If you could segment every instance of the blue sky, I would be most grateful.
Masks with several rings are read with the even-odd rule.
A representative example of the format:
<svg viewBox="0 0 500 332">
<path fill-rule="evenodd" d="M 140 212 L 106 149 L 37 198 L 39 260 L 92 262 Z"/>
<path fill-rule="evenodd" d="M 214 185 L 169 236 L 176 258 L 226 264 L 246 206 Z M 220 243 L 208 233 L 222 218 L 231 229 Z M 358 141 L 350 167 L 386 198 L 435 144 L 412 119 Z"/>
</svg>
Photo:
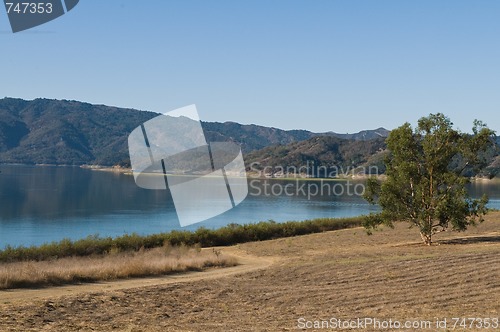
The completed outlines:
<svg viewBox="0 0 500 332">
<path fill-rule="evenodd" d="M 443 111 L 461 130 L 468 130 L 476 117 L 500 133 L 500 1 L 385 1 L 286 0 L 264 1 L 183 0 L 179 1 L 152 0 L 146 1 L 82 0 L 75 9 L 58 19 L 29 31 L 12 35 L 5 12 L 0 10 L 0 95 L 30 99 L 41 97 L 75 100 L 162 112 L 195 103 L 202 119 L 210 121 L 232 121 L 258 124 L 286 129 L 305 129 L 316 131 L 352 132 L 379 127 L 394 128 L 406 121 L 414 123 L 420 116 Z"/>
</svg>

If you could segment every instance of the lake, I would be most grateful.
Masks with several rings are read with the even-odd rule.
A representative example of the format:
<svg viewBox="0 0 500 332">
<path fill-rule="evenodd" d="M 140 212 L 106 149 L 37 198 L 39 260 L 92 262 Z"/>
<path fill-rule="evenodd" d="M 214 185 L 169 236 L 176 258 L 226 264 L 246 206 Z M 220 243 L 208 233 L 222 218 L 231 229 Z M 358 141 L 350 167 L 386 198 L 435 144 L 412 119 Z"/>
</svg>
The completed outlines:
<svg viewBox="0 0 500 332">
<path fill-rule="evenodd" d="M 75 167 L 44 167 L 9 165 L 0 165 L 0 248 L 10 245 L 36 245 L 66 238 L 77 239 L 96 234 L 100 236 L 118 236 L 135 232 L 142 235 L 178 230 L 195 230 L 199 227 L 216 228 L 232 223 L 251 223 L 270 220 L 278 222 L 326 217 L 351 217 L 377 211 L 376 207 L 368 204 L 359 196 L 360 182 L 340 181 L 263 180 L 259 179 L 249 179 L 249 195 L 241 204 L 223 214 L 200 223 L 184 227 L 180 226 L 169 191 L 148 190 L 137 187 L 132 176 L 120 173 L 97 171 Z M 485 193 L 489 195 L 491 207 L 500 209 L 500 192 L 496 183 L 486 182 L 480 182 L 469 185 L 469 190 L 475 198 Z"/>
</svg>

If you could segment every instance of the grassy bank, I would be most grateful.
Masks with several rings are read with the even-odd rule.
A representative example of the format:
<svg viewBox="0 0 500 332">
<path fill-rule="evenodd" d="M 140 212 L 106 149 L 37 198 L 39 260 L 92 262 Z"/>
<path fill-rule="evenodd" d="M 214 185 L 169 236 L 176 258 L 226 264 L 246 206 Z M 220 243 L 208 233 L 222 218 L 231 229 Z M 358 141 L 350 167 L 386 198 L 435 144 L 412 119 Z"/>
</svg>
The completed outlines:
<svg viewBox="0 0 500 332">
<path fill-rule="evenodd" d="M 203 247 L 223 246 L 255 241 L 260 241 L 341 229 L 360 226 L 364 217 L 344 218 L 340 219 L 326 218 L 302 221 L 293 221 L 282 223 L 277 223 L 272 221 L 241 225 L 233 224 L 214 230 L 199 228 L 196 232 L 184 231 L 175 231 L 145 236 L 134 234 L 114 238 L 108 237 L 104 238 L 96 236 L 91 236 L 84 239 L 73 241 L 67 239 L 38 246 L 24 247 L 14 247 L 8 246 L 0 252 L 0 262 L 40 261 L 67 257 L 105 255 L 111 253 L 136 252 L 142 249 L 151 249 L 165 246 L 192 245 L 199 245 Z"/>
<path fill-rule="evenodd" d="M 198 247 L 191 247 L 183 246 L 173 247 L 168 246 L 134 252 L 119 253 L 113 252 L 103 256 L 81 257 L 70 257 L 46 261 L 38 261 L 6 263 L 0 264 L 0 289 L 22 288 L 29 287 L 40 287 L 87 282 L 106 281 L 134 277 L 155 276 L 190 271 L 199 271 L 211 267 L 225 267 L 237 265 L 236 258 L 225 255 L 219 251 L 202 250 Z"/>
</svg>

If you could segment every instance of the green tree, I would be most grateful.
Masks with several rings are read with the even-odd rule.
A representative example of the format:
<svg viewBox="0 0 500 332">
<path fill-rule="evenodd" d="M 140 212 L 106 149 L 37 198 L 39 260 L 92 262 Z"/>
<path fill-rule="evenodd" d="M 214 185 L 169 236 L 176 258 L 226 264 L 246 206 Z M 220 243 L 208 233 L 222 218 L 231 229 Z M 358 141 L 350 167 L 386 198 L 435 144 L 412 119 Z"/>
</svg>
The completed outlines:
<svg viewBox="0 0 500 332">
<path fill-rule="evenodd" d="M 433 235 L 447 230 L 464 231 L 469 226 L 482 222 L 487 210 L 486 206 L 488 199 L 485 195 L 480 199 L 470 199 L 465 187 L 470 179 L 464 176 L 464 172 L 482 167 L 484 163 L 482 155 L 493 142 L 494 132 L 486 127 L 481 121 L 474 121 L 473 134 L 462 133 L 454 129 L 451 121 L 441 113 L 419 119 L 417 128 L 413 129 L 408 122 L 391 132 L 386 142 L 390 153 L 385 161 L 387 178 L 382 181 L 372 178 L 367 181 L 365 197 L 372 204 L 378 203 L 382 210 L 380 214 L 373 214 L 366 218 L 364 225 L 368 232 L 383 224 L 393 228 L 395 221 L 406 221 L 418 229 L 424 243 L 431 246 Z"/>
</svg>

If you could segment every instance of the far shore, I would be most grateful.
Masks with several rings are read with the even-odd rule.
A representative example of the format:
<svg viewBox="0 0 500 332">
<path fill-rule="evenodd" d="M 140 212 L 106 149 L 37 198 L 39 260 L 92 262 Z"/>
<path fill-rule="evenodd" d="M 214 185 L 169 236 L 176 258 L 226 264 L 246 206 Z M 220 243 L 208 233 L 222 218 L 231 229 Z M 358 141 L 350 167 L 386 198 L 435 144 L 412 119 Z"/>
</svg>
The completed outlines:
<svg viewBox="0 0 500 332">
<path fill-rule="evenodd" d="M 264 175 L 257 173 L 247 172 L 247 179 L 264 180 L 279 180 L 288 181 L 292 180 L 299 181 L 340 181 L 355 180 L 362 181 L 371 178 L 376 178 L 379 180 L 383 181 L 388 177 L 384 174 L 377 175 L 363 174 L 358 174 L 335 177 L 309 177 L 303 174 L 298 174 L 294 176 L 290 175 L 282 176 L 284 175 Z M 87 165 L 82 165 L 79 167 L 83 168 L 100 171 L 113 172 L 132 175 L 133 173 L 132 168 L 117 166 Z M 500 182 L 500 178 L 498 177 L 491 178 L 481 177 L 471 177 L 470 181 L 474 183 L 485 183 Z"/>
<path fill-rule="evenodd" d="M 337 177 L 309 177 L 303 174 L 298 174 L 294 176 L 288 175 L 284 176 L 282 175 L 264 175 L 253 172 L 247 172 L 247 179 L 268 180 L 287 180 L 310 181 L 335 181 L 358 180 L 366 180 L 369 178 L 376 178 L 382 181 L 386 179 L 386 174 L 375 175 L 363 174 L 345 175 Z M 119 173 L 123 174 L 132 175 L 133 173 L 132 168 L 119 166 L 95 165 L 77 165 L 55 164 L 38 164 L 16 163 L 0 163 L 0 166 L 4 165 L 11 166 L 45 167 L 76 167 L 98 171 Z M 483 183 L 500 182 L 500 177 L 489 178 L 476 176 L 470 178 L 470 181 L 476 183 Z"/>
<path fill-rule="evenodd" d="M 118 166 L 112 166 L 92 165 L 82 165 L 78 167 L 85 169 L 89 169 L 98 171 L 113 172 L 125 174 L 132 174 L 132 169 L 130 168 Z"/>
</svg>

